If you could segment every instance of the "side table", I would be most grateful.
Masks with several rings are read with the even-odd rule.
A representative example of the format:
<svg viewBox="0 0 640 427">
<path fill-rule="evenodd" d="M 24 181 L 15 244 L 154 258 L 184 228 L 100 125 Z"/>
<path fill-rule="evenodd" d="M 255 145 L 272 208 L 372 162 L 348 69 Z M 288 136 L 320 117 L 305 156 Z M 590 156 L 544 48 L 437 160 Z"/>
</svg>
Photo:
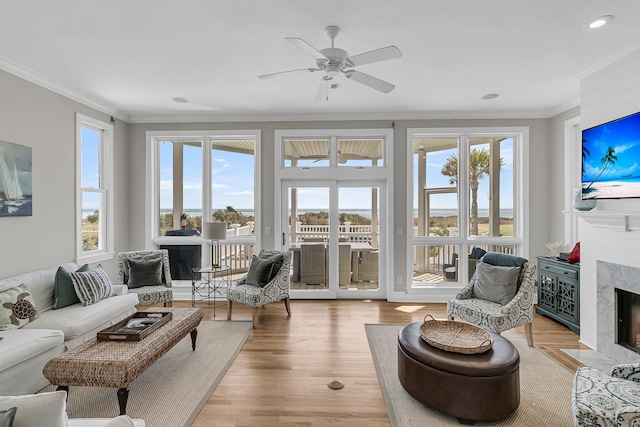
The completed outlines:
<svg viewBox="0 0 640 427">
<path fill-rule="evenodd" d="M 213 298 L 214 319 L 216 308 L 216 298 L 218 295 L 222 296 L 224 291 L 230 286 L 231 282 L 232 269 L 226 265 L 222 265 L 217 267 L 208 266 L 192 268 L 192 307 L 195 307 L 196 300 L 202 300 L 206 299 L 210 306 Z"/>
</svg>

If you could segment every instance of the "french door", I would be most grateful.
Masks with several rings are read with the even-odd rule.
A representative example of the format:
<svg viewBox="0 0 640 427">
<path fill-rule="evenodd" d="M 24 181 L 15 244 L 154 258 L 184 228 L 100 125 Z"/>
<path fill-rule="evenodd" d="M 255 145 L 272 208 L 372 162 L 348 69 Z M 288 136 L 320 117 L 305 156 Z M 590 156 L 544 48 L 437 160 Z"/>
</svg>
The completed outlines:
<svg viewBox="0 0 640 427">
<path fill-rule="evenodd" d="M 282 197 L 280 206 L 281 230 L 281 242 L 283 250 L 290 250 L 293 254 L 290 294 L 292 298 L 307 299 L 365 298 L 378 299 L 386 296 L 384 279 L 387 271 L 386 236 L 386 186 L 384 181 L 320 180 L 292 180 L 282 179 L 281 184 Z"/>
</svg>

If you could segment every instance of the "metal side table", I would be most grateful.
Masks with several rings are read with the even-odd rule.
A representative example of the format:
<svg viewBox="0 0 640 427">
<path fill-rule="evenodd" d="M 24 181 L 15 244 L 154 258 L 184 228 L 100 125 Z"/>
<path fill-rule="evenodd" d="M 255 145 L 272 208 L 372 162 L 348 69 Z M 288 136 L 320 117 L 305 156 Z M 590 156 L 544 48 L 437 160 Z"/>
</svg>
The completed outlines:
<svg viewBox="0 0 640 427">
<path fill-rule="evenodd" d="M 226 291 L 231 283 L 232 269 L 226 265 L 222 265 L 217 267 L 208 266 L 192 268 L 192 307 L 195 307 L 195 301 L 207 300 L 208 305 L 210 305 L 213 299 L 213 311 L 215 319 L 216 306 L 221 304 L 216 304 L 216 300 L 217 296 L 226 296 Z"/>
</svg>

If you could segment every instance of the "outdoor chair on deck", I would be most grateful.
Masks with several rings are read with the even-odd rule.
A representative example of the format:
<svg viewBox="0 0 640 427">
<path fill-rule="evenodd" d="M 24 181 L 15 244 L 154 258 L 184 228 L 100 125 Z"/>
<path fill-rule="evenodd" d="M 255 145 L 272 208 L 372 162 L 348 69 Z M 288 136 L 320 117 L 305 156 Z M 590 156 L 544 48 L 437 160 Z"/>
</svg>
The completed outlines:
<svg viewBox="0 0 640 427">
<path fill-rule="evenodd" d="M 536 266 L 523 258 L 511 255 L 490 252 L 484 255 L 479 262 L 475 273 L 468 284 L 447 305 L 447 315 L 451 321 L 456 317 L 499 334 L 520 325 L 524 324 L 528 346 L 533 346 L 532 328 L 534 288 Z"/>
<path fill-rule="evenodd" d="M 253 307 L 253 329 L 258 326 L 258 309 L 269 303 L 283 300 L 288 316 L 291 316 L 289 300 L 290 278 L 290 271 L 292 255 L 290 251 L 282 252 L 275 250 L 262 249 L 258 256 L 254 256 L 248 274 L 237 281 L 227 290 L 227 318 L 231 321 L 233 301 L 239 303 Z"/>
<path fill-rule="evenodd" d="M 301 276 L 300 281 L 306 284 L 319 285 L 327 284 L 326 275 L 326 245 L 323 243 L 319 243 L 315 244 L 301 244 Z"/>
<path fill-rule="evenodd" d="M 151 250 L 120 252 L 118 255 L 118 283 L 128 285 L 128 293 L 138 293 L 139 305 L 149 305 L 162 303 L 165 306 L 172 306 L 173 297 L 172 288 L 172 282 L 169 259 L 168 250 L 163 249 L 159 250 Z"/>
</svg>

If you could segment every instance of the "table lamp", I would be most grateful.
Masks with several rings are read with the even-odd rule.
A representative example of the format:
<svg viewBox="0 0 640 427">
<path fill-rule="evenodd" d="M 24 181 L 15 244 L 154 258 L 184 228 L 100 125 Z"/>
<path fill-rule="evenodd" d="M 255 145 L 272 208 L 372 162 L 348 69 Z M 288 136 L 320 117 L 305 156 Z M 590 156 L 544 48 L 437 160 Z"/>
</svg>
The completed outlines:
<svg viewBox="0 0 640 427">
<path fill-rule="evenodd" d="M 221 257 L 221 249 L 219 243 L 220 240 L 226 239 L 227 233 L 227 222 L 219 222 L 215 223 L 211 222 L 205 222 L 203 225 L 203 238 L 207 240 L 211 240 L 212 249 L 211 250 L 211 266 L 215 268 L 220 267 Z M 214 241 L 217 243 L 214 245 Z"/>
</svg>

